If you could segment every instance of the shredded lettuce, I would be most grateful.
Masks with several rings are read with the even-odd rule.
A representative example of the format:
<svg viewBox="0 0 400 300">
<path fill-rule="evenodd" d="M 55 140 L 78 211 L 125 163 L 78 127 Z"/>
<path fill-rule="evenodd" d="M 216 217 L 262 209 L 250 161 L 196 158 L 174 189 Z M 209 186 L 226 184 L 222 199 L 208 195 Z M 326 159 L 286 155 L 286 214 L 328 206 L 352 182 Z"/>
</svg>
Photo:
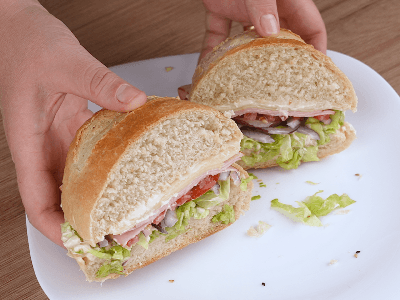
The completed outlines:
<svg viewBox="0 0 400 300">
<path fill-rule="evenodd" d="M 346 193 L 341 196 L 335 194 L 331 195 L 325 200 L 321 197 L 316 195 L 324 191 L 320 190 L 312 196 L 308 197 L 304 202 L 304 203 L 312 213 L 318 217 L 325 216 L 334 210 L 338 208 L 343 208 L 348 206 L 356 202 L 350 198 Z"/>
<path fill-rule="evenodd" d="M 218 182 L 220 186 L 220 194 L 217 196 L 220 198 L 224 201 L 228 199 L 229 198 L 230 186 L 230 180 L 228 177 L 228 180 L 223 181 L 219 180 Z"/>
<path fill-rule="evenodd" d="M 112 261 L 104 263 L 99 269 L 96 274 L 96 277 L 101 278 L 106 277 L 110 274 L 116 274 L 125 275 L 123 265 L 122 267 L 122 262 L 118 260 L 114 261 Z"/>
<path fill-rule="evenodd" d="M 165 242 L 167 242 L 182 234 L 187 231 L 187 227 L 191 218 L 198 219 L 203 219 L 209 215 L 209 209 L 220 204 L 221 202 L 226 200 L 229 198 L 230 188 L 230 179 L 224 181 L 219 181 L 220 189 L 220 194 L 216 195 L 213 191 L 209 190 L 205 194 L 180 206 L 176 210 L 177 218 L 178 220 L 174 226 L 165 228 L 168 233 L 165 237 Z M 150 236 L 150 240 L 153 241 L 156 237 L 156 233 L 154 236 Z"/>
<path fill-rule="evenodd" d="M 138 239 L 137 244 L 141 246 L 145 249 L 147 250 L 149 246 L 149 242 L 150 238 L 148 238 L 142 233 L 144 232 L 140 232 L 139 237 L 139 241 Z"/>
<path fill-rule="evenodd" d="M 281 203 L 278 199 L 271 200 L 271 208 L 275 209 L 291 219 L 296 222 L 301 222 L 307 225 L 312 226 L 322 226 L 322 223 L 318 217 L 325 216 L 330 213 L 334 210 L 338 208 L 343 208 L 349 206 L 357 201 L 352 200 L 346 193 L 339 197 L 337 194 L 330 195 L 326 200 L 316 194 L 323 192 L 324 191 L 319 191 L 311 196 L 307 197 L 305 201 L 296 202 L 300 207 L 294 207 L 291 205 Z"/>
<path fill-rule="evenodd" d="M 131 252 L 127 249 L 119 245 L 114 245 L 106 247 L 93 247 L 83 241 L 76 231 L 72 227 L 67 221 L 65 224 L 61 224 L 62 240 L 65 246 L 71 251 L 77 254 L 86 255 L 84 254 L 89 253 L 101 259 L 106 260 L 100 268 L 96 274 L 97 277 L 105 277 L 112 273 L 120 274 L 124 274 L 123 269 L 122 262 L 130 257 Z"/>
<path fill-rule="evenodd" d="M 257 200 L 261 198 L 261 196 L 260 195 L 256 195 L 256 196 L 251 197 L 251 201 Z"/>
<path fill-rule="evenodd" d="M 296 132 L 291 134 L 282 135 L 276 134 L 271 137 L 276 141 L 272 143 L 261 143 L 245 136 L 243 138 L 241 142 L 241 150 L 251 149 L 253 153 L 242 157 L 243 162 L 249 166 L 253 166 L 257 163 L 261 163 L 276 159 L 278 165 L 285 169 L 294 169 L 298 167 L 301 162 L 318 161 L 319 159 L 317 155 L 318 150 L 318 146 L 324 145 L 330 141 L 329 135 L 335 133 L 344 123 L 344 113 L 341 111 L 335 111 L 335 114 L 330 116 L 331 120 L 330 124 L 326 125 L 322 122 L 314 118 L 308 118 L 306 121 L 306 125 L 315 131 L 320 135 L 320 139 L 315 146 L 307 145 L 309 137 L 307 135 Z"/>
<path fill-rule="evenodd" d="M 300 207 L 293 207 L 293 206 L 281 203 L 278 199 L 275 199 L 271 201 L 271 207 L 286 216 L 292 220 L 296 222 L 301 222 L 307 225 L 312 226 L 322 226 L 322 224 L 320 220 L 314 215 L 310 211 L 307 206 L 300 202 L 296 202 L 298 203 Z"/>
<path fill-rule="evenodd" d="M 235 222 L 235 215 L 234 210 L 232 205 L 225 204 L 221 212 L 215 215 L 212 219 L 213 222 L 215 223 L 220 222 L 224 224 L 227 224 Z"/>
<path fill-rule="evenodd" d="M 217 205 L 222 201 L 222 197 L 220 198 L 221 195 L 222 193 L 223 195 L 222 188 L 221 186 L 221 193 L 218 197 L 212 190 L 206 192 L 206 193 L 196 199 L 193 200 L 196 205 L 197 206 L 206 209 L 213 207 Z M 229 185 L 224 187 L 227 188 L 227 191 L 224 191 L 224 193 L 228 193 L 228 198 L 229 196 Z"/>
<path fill-rule="evenodd" d="M 243 191 L 247 191 L 247 187 L 248 183 L 252 181 L 254 179 L 258 179 L 258 177 L 251 173 L 248 173 L 249 177 L 247 178 L 242 178 L 241 180 L 240 189 Z"/>
</svg>

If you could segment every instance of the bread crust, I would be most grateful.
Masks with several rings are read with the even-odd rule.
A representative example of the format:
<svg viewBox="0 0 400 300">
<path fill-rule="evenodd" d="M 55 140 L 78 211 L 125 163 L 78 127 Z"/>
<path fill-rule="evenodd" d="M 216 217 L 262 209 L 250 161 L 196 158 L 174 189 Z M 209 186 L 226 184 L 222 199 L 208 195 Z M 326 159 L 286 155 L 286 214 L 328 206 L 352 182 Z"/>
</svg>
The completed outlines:
<svg viewBox="0 0 400 300">
<path fill-rule="evenodd" d="M 93 245 L 100 241 L 93 238 L 91 231 L 91 225 L 93 221 L 91 213 L 106 187 L 109 175 L 114 169 L 128 148 L 138 142 L 143 135 L 159 124 L 168 119 L 176 117 L 185 112 L 192 111 L 201 111 L 207 114 L 212 114 L 217 118 L 227 120 L 224 116 L 216 110 L 206 106 L 166 97 L 148 101 L 145 105 L 126 113 L 122 113 L 105 110 L 99 111 L 80 128 L 71 144 L 67 157 L 63 181 L 62 204 L 65 218 L 84 240 Z M 242 135 L 238 128 L 233 138 L 239 143 Z M 227 149 L 230 158 L 240 149 Z M 237 127 L 230 119 L 232 126 Z"/>
<path fill-rule="evenodd" d="M 211 218 L 221 211 L 224 204 L 232 204 L 235 212 L 235 222 L 243 213 L 249 209 L 251 200 L 253 183 L 249 182 L 246 191 L 242 191 L 239 186 L 235 186 L 231 178 L 231 190 L 229 199 L 223 202 L 214 209 L 207 218 L 199 220 L 192 219 L 189 223 L 189 230 L 166 243 L 165 242 L 165 237 L 161 236 L 155 239 L 149 246 L 147 250 L 136 244 L 132 249 L 130 261 L 126 264 L 124 272 L 126 277 L 135 270 L 146 266 L 166 256 L 191 244 L 199 241 L 233 224 L 212 223 Z M 115 274 L 111 274 L 103 278 L 97 278 L 94 269 L 90 267 L 93 264 L 99 265 L 104 261 L 97 258 L 92 261 L 86 258 L 82 259 L 81 255 L 74 254 L 70 252 L 69 256 L 76 259 L 81 269 L 85 274 L 87 281 L 97 281 L 102 282 L 108 279 L 115 279 L 122 275 Z M 248 178 L 248 174 L 237 163 L 232 165 L 239 170 L 242 178 Z"/>
<path fill-rule="evenodd" d="M 344 122 L 343 126 L 340 127 L 335 134 L 330 134 L 330 142 L 326 144 L 319 147 L 317 155 L 320 159 L 324 158 L 331 155 L 336 154 L 348 148 L 352 142 L 356 139 L 356 132 L 352 125 L 347 122 Z M 252 166 L 247 165 L 242 160 L 237 163 L 246 170 L 253 169 L 266 168 L 278 166 L 275 159 L 264 162 L 257 163 Z"/>
<path fill-rule="evenodd" d="M 213 52 L 200 63 L 196 70 L 192 80 L 192 87 L 189 97 L 190 101 L 208 105 L 222 111 L 237 110 L 251 107 L 269 109 L 284 109 L 294 111 L 310 111 L 324 109 L 334 109 L 343 111 L 349 109 L 356 112 L 357 104 L 357 97 L 351 83 L 347 77 L 332 61 L 329 57 L 317 50 L 311 45 L 306 44 L 299 36 L 287 30 L 281 30 L 280 36 L 272 37 L 258 37 L 251 31 L 246 32 L 247 35 L 253 35 L 243 44 L 238 42 L 239 46 L 227 47 L 224 45 L 231 43 L 233 38 L 227 40 L 214 48 Z M 274 47 L 278 49 L 287 48 L 292 48 L 297 50 L 302 50 L 310 54 L 315 60 L 319 64 L 323 65 L 329 72 L 333 73 L 337 81 L 346 93 L 345 101 L 335 104 L 336 107 L 314 107 L 309 104 L 306 105 L 307 109 L 304 109 L 300 103 L 289 105 L 283 108 L 279 105 L 271 104 L 268 99 L 257 99 L 253 105 L 243 105 L 243 99 L 226 99 L 222 106 L 215 104 L 215 100 L 210 97 L 207 99 L 202 98 L 202 92 L 200 86 L 206 85 L 211 80 L 210 74 L 212 74 L 214 69 L 224 63 L 228 64 L 233 63 L 233 57 L 240 52 L 248 52 L 261 47 L 265 48 Z M 243 34 L 238 37 L 243 40 Z"/>
</svg>

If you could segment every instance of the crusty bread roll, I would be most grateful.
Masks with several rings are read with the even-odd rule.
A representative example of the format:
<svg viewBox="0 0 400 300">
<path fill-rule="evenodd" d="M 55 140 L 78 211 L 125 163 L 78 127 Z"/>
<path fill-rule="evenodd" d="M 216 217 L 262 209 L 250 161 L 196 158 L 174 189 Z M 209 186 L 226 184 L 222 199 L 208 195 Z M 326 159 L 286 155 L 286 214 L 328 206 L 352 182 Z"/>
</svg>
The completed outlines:
<svg viewBox="0 0 400 300">
<path fill-rule="evenodd" d="M 280 34 L 275 37 L 259 37 L 254 30 L 247 31 L 228 39 L 215 48 L 199 63 L 192 80 L 192 86 L 189 97 L 190 101 L 211 106 L 221 111 L 238 110 L 254 107 L 270 110 L 303 111 L 311 111 L 331 109 L 344 111 L 350 109 L 356 112 L 357 98 L 351 83 L 342 71 L 334 64 L 330 58 L 306 43 L 297 35 L 282 28 Z"/>
<path fill-rule="evenodd" d="M 233 223 L 225 224 L 212 222 L 211 219 L 222 210 L 224 204 L 233 205 L 235 213 L 236 221 L 245 211 L 249 209 L 251 198 L 251 191 L 253 187 L 253 183 L 249 181 L 247 191 L 242 191 L 238 186 L 234 185 L 231 179 L 231 190 L 229 199 L 223 202 L 218 206 L 211 208 L 209 214 L 206 218 L 197 220 L 193 219 L 189 222 L 188 231 L 165 243 L 165 237 L 161 236 L 157 238 L 150 244 L 147 250 L 139 245 L 134 245 L 131 251 L 131 257 L 125 266 L 125 271 L 126 276 L 135 270 L 146 266 L 166 256 L 191 244 L 199 241 L 231 225 Z M 96 277 L 96 272 L 105 260 L 92 256 L 87 256 L 83 258 L 79 255 L 70 252 L 68 255 L 76 259 L 81 269 L 84 273 L 88 281 L 97 281 L 102 282 L 108 279 L 117 279 L 120 275 L 116 274 L 112 274 L 102 278 Z M 240 170 L 242 178 L 247 178 L 248 174 L 239 166 L 234 164 L 235 167 Z"/>
<path fill-rule="evenodd" d="M 343 111 L 348 110 L 356 111 L 357 105 L 357 98 L 352 84 L 343 72 L 334 64 L 330 58 L 306 43 L 297 35 L 288 30 L 281 29 L 280 34 L 274 37 L 260 37 L 253 29 L 229 38 L 215 48 L 199 62 L 194 74 L 191 87 L 186 86 L 179 91 L 181 97 L 187 97 L 192 102 L 204 104 L 217 109 L 226 114 L 235 116 L 235 112 L 251 111 L 268 114 L 264 111 L 275 111 L 287 116 L 295 116 L 299 112 L 306 112 L 311 114 L 318 111 L 333 110 Z M 356 132 L 350 124 L 345 123 L 342 127 L 330 136 L 330 142 L 319 147 L 317 157 L 322 158 L 340 152 L 347 148 L 355 138 Z M 275 158 L 270 160 L 248 165 L 243 161 L 238 162 L 244 169 L 257 168 L 265 168 L 278 165 Z M 242 149 L 243 153 L 247 156 L 257 152 L 250 149 Z"/>
<path fill-rule="evenodd" d="M 63 181 L 62 196 L 62 207 L 66 220 L 79 235 L 83 242 L 94 247 L 108 235 L 119 235 L 129 230 L 142 221 L 154 215 L 155 211 L 164 205 L 194 180 L 208 171 L 221 168 L 225 162 L 239 153 L 242 134 L 233 121 L 225 117 L 218 111 L 206 106 L 170 98 L 155 98 L 131 112 L 121 113 L 105 110 L 99 111 L 79 129 L 70 147 L 67 158 Z M 131 258 L 124 268 L 127 273 L 146 265 L 172 252 L 222 229 L 228 225 L 212 224 L 209 219 L 222 209 L 223 204 L 213 208 L 215 213 L 210 213 L 208 219 L 195 220 L 189 225 L 194 229 L 166 243 L 159 241 L 164 237 L 157 238 L 146 252 L 134 245 Z M 92 255 L 75 253 L 68 248 L 70 256 L 76 259 L 89 280 L 101 281 L 120 276 L 115 273 L 102 278 L 96 278 L 96 273 L 103 260 Z M 245 193 L 232 184 L 228 202 L 233 205 L 237 218 L 249 205 L 252 183 Z M 243 177 L 249 176 L 238 166 Z"/>
</svg>

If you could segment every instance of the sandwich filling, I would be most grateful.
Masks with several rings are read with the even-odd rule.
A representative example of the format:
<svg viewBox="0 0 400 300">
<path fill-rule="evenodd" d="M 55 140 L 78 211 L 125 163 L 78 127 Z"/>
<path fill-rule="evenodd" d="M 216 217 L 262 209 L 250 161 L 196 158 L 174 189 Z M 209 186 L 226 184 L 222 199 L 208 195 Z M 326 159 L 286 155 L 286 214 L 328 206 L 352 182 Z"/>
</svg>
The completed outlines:
<svg viewBox="0 0 400 300">
<path fill-rule="evenodd" d="M 242 132 L 244 136 L 241 142 L 241 151 L 246 154 L 241 159 L 247 165 L 252 167 L 257 163 L 263 163 L 275 159 L 278 165 L 286 169 L 295 169 L 303 162 L 320 160 L 317 155 L 318 147 L 330 142 L 330 135 L 335 133 L 344 123 L 344 112 L 335 110 L 325 110 L 310 112 L 278 111 L 256 109 L 251 108 L 238 111 L 232 113 L 232 117 Z"/>
<path fill-rule="evenodd" d="M 219 169 L 209 171 L 193 181 L 183 190 L 170 199 L 168 203 L 159 209 L 148 219 L 135 225 L 133 228 L 122 234 L 118 235 L 109 234 L 100 242 L 94 247 L 84 241 L 68 222 L 61 225 L 62 231 L 62 240 L 70 256 L 80 256 L 85 260 L 94 260 L 97 258 L 104 260 L 95 275 L 100 278 L 105 277 L 112 273 L 119 274 L 124 274 L 124 266 L 128 263 L 130 256 L 130 251 L 134 246 L 138 245 L 146 249 L 148 249 L 150 243 L 160 236 L 164 236 L 167 242 L 186 232 L 190 219 L 202 219 L 208 216 L 210 212 L 210 208 L 220 205 L 229 198 L 231 178 L 235 185 L 241 184 L 240 172 L 230 164 L 240 158 L 241 154 L 229 160 Z M 220 222 L 224 224 L 228 224 L 235 221 L 235 214 L 232 206 L 225 204 L 222 208 L 221 212 L 212 217 L 212 221 L 216 223 Z"/>
</svg>

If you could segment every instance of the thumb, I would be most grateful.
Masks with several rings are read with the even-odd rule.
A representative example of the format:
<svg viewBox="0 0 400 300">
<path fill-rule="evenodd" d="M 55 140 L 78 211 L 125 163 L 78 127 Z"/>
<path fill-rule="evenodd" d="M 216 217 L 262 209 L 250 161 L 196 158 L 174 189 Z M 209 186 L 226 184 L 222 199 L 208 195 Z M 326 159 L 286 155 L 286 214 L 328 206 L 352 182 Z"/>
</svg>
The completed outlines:
<svg viewBox="0 0 400 300">
<path fill-rule="evenodd" d="M 130 111 L 144 104 L 147 99 L 146 94 L 142 91 L 131 85 L 106 67 L 82 47 L 80 51 L 74 53 L 72 58 L 67 62 L 68 66 L 60 73 L 58 78 L 66 93 L 72 94 L 89 100 L 106 109 L 117 111 Z"/>
<path fill-rule="evenodd" d="M 257 32 L 262 36 L 268 36 L 275 35 L 279 34 L 280 29 L 278 13 L 277 9 L 276 0 L 245 0 L 246 8 L 251 22 L 254 26 Z"/>
</svg>

